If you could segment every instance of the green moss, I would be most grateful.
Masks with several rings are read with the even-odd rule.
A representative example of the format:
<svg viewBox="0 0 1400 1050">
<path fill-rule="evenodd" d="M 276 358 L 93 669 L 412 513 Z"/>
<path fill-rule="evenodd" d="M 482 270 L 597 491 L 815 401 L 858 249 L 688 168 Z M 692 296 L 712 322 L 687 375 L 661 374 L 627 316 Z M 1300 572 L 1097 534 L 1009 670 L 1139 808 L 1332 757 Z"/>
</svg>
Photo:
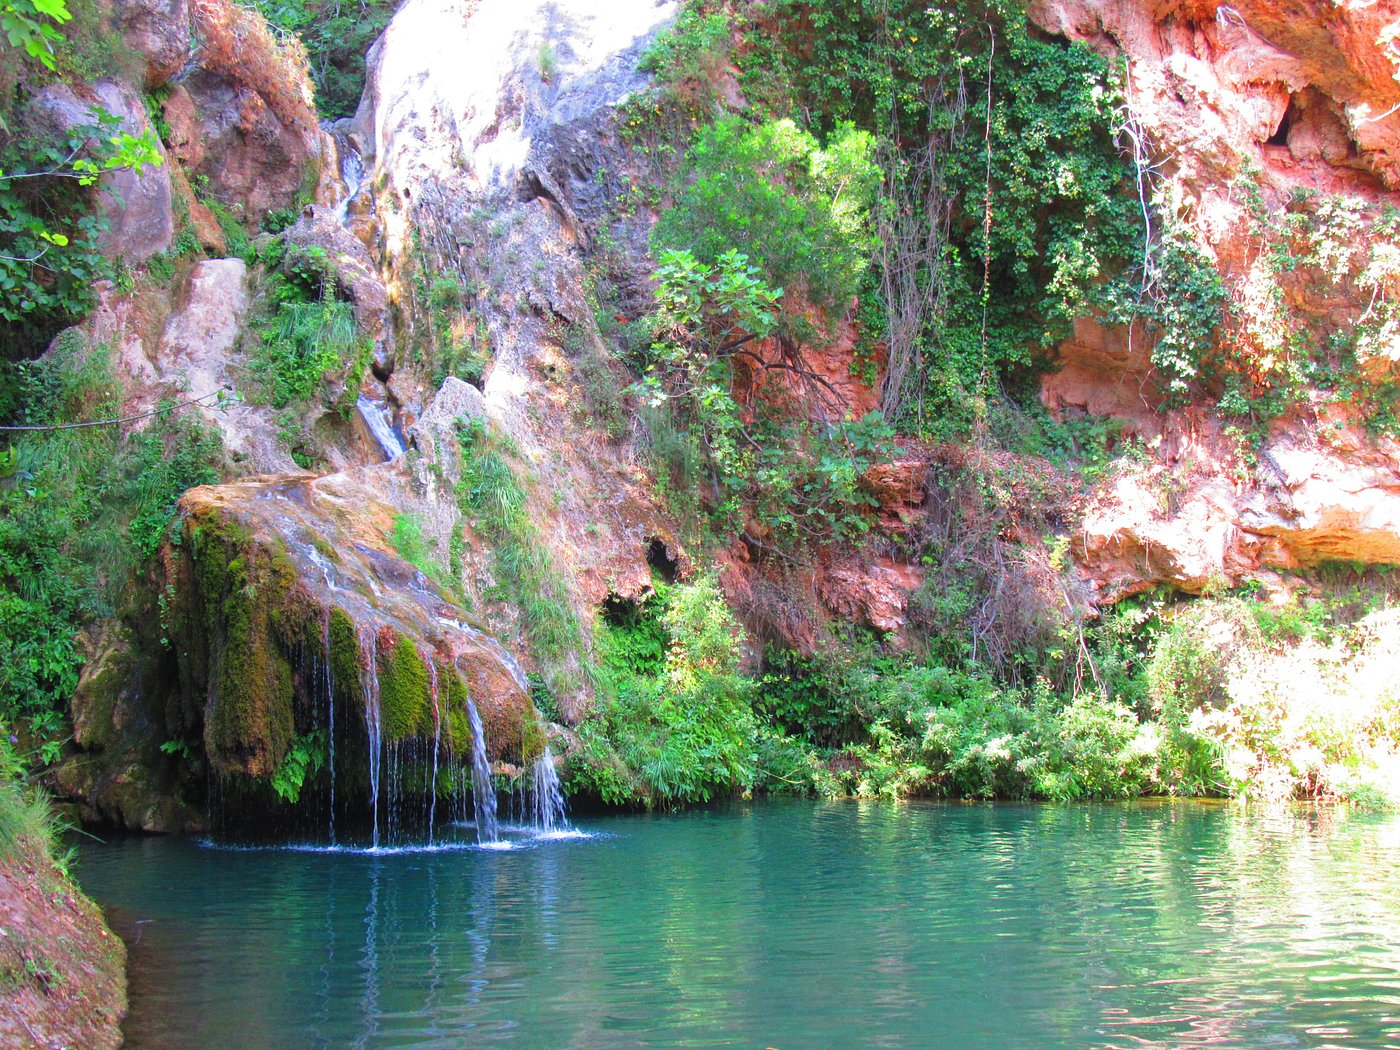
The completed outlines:
<svg viewBox="0 0 1400 1050">
<path fill-rule="evenodd" d="M 281 764 L 295 729 L 293 673 L 286 652 L 306 635 L 311 612 L 296 584 L 295 568 L 281 549 L 268 549 L 255 541 L 251 531 L 230 517 L 209 515 L 186 527 L 188 570 L 176 573 L 175 616 L 182 685 L 189 699 L 189 717 L 198 718 L 198 707 L 204 708 L 204 741 L 214 769 L 225 776 L 238 771 L 253 777 L 270 777 Z"/>
<path fill-rule="evenodd" d="M 275 597 L 246 559 L 237 557 L 227 564 L 226 576 L 229 586 L 221 603 L 224 644 L 211 673 L 209 722 L 206 731 L 206 746 L 217 769 L 241 768 L 254 777 L 271 776 L 281 763 L 294 730 L 292 677 L 290 665 L 274 642 L 270 616 Z"/>
<path fill-rule="evenodd" d="M 381 657 L 378 667 L 382 724 L 386 740 L 395 741 L 432 731 L 432 712 L 428 669 L 416 645 L 402 636 L 396 636 L 393 646 L 387 649 L 387 658 Z"/>
<path fill-rule="evenodd" d="M 527 708 L 521 725 L 521 755 L 523 763 L 529 763 L 543 755 L 547 744 L 547 739 L 540 718 L 533 708 Z"/>
<path fill-rule="evenodd" d="M 469 750 L 471 739 L 470 723 L 466 711 L 467 693 L 465 685 L 455 667 L 440 669 L 440 698 L 443 722 L 443 742 L 450 752 L 463 755 Z"/>
<path fill-rule="evenodd" d="M 349 615 L 342 609 L 335 607 L 330 611 L 330 657 L 332 677 L 338 694 L 359 696 L 360 688 L 360 648 L 355 626 Z"/>
</svg>

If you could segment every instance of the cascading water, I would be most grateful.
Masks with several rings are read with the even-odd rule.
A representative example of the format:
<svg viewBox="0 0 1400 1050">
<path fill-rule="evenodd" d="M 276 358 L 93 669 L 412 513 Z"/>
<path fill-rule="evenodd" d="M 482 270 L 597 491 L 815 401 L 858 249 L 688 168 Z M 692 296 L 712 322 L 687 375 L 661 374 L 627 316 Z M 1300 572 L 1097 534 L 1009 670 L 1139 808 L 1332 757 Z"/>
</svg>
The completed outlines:
<svg viewBox="0 0 1400 1050">
<path fill-rule="evenodd" d="M 529 816 L 531 826 L 542 834 L 567 829 L 566 803 L 553 757 L 547 745 L 545 750 L 533 763 L 531 769 L 531 792 Z"/>
<path fill-rule="evenodd" d="M 329 838 L 332 845 L 336 844 L 335 811 L 335 780 L 336 776 L 335 753 L 335 704 L 333 670 L 331 656 L 331 614 L 328 606 L 323 619 L 323 658 L 328 717 L 328 764 L 329 786 Z"/>
<path fill-rule="evenodd" d="M 433 709 L 434 727 L 432 775 L 428 785 L 429 802 L 428 825 L 428 845 L 433 845 L 439 764 L 442 719 L 439 698 L 439 680 L 436 661 L 430 658 L 427 663 L 430 681 L 430 695 Z"/>
<path fill-rule="evenodd" d="M 392 461 L 405 452 L 405 445 L 394 428 L 391 417 L 385 407 L 380 405 L 370 398 L 362 394 L 357 398 L 356 408 L 388 461 Z"/>
<path fill-rule="evenodd" d="M 499 835 L 496 814 L 496 797 L 486 750 L 485 734 L 480 716 L 473 702 L 468 698 L 467 707 L 472 733 L 472 787 L 474 799 L 478 844 L 498 842 Z"/>
<path fill-rule="evenodd" d="M 369 742 L 369 756 L 370 799 L 373 816 L 372 847 L 379 848 L 379 802 L 382 738 L 381 714 L 377 662 L 377 647 L 376 632 L 371 628 L 361 633 L 359 640 L 362 658 L 362 685 L 365 701 L 365 720 Z"/>
<path fill-rule="evenodd" d="M 336 204 L 335 213 L 337 221 L 343 225 L 348 221 L 350 204 L 359 193 L 363 185 L 364 179 L 363 159 L 358 151 L 348 145 L 343 148 L 341 159 L 341 176 L 346 188 L 345 196 Z"/>
</svg>

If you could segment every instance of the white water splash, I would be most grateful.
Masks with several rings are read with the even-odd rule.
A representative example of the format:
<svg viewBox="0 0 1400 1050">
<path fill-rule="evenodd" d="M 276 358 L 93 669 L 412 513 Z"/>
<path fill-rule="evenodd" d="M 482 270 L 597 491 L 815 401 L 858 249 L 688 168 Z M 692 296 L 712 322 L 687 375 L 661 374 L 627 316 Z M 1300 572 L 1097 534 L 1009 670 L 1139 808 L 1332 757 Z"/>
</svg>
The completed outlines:
<svg viewBox="0 0 1400 1050">
<path fill-rule="evenodd" d="M 357 398 L 356 408 L 388 461 L 392 461 L 405 452 L 406 448 L 394 427 L 388 412 L 384 407 L 362 394 Z"/>
<path fill-rule="evenodd" d="M 553 757 L 547 745 L 544 751 L 532 764 L 529 818 L 532 829 L 544 835 L 571 831 L 566 818 L 566 803 Z"/>
</svg>

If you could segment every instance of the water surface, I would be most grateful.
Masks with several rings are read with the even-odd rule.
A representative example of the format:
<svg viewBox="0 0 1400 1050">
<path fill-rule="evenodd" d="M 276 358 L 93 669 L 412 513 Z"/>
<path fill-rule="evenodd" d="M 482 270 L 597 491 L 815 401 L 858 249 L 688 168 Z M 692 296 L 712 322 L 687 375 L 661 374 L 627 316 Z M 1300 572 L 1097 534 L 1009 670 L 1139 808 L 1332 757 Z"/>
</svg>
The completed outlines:
<svg viewBox="0 0 1400 1050">
<path fill-rule="evenodd" d="M 363 854 L 209 848 L 174 839 L 126 839 L 84 849 L 77 874 L 130 945 L 131 1014 L 126 1029 L 131 1048 L 264 1047 L 858 1047 L 1400 1047 L 1400 817 L 1321 810 L 1248 811 L 1231 805 L 979 806 L 791 802 L 660 816 L 620 816 L 580 822 L 591 838 L 516 843 L 516 849 Z"/>
</svg>

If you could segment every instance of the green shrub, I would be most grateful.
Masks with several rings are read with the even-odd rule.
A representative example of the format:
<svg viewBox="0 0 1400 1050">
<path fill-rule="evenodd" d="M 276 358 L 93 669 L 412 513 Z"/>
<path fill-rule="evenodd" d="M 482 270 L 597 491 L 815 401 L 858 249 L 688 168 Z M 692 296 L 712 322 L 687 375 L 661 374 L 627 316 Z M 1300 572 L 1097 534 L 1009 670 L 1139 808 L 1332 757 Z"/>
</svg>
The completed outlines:
<svg viewBox="0 0 1400 1050">
<path fill-rule="evenodd" d="M 187 411 L 159 413 L 140 430 L 124 432 L 115 426 L 33 432 L 12 436 L 0 452 L 0 681 L 0 719 L 13 724 L 23 720 L 42 737 L 60 726 L 83 660 L 75 641 L 79 628 L 95 616 L 112 614 L 114 601 L 128 601 L 130 574 L 151 554 L 164 535 L 179 496 L 188 486 L 215 481 L 222 456 L 216 435 Z M 32 425 L 56 425 L 120 415 L 121 395 L 112 372 L 110 347 L 89 347 L 75 336 L 65 336 L 46 357 L 21 365 L 10 389 L 15 395 L 6 418 Z"/>
<path fill-rule="evenodd" d="M 319 392 L 329 376 L 348 366 L 357 365 L 362 370 L 365 356 L 351 304 L 334 298 L 327 289 L 318 301 L 281 301 L 263 326 L 260 340 L 249 359 L 259 394 L 269 404 L 277 408 L 309 402 Z"/>
<path fill-rule="evenodd" d="M 719 266 L 726 254 L 737 251 L 748 257 L 769 286 L 802 291 L 804 299 L 822 307 L 843 309 L 854 294 L 869 259 L 872 233 L 868 213 L 879 177 L 871 159 L 872 136 L 847 125 L 838 128 L 825 148 L 789 119 L 755 125 L 727 116 L 701 129 L 687 154 L 672 205 L 664 211 L 652 235 L 657 251 L 687 251 L 703 266 Z"/>
<path fill-rule="evenodd" d="M 759 774 L 757 763 L 758 727 L 751 708 L 752 683 L 739 671 L 745 637 L 724 602 L 713 575 L 673 587 L 659 586 L 656 597 L 628 622 L 607 626 L 599 632 L 600 675 L 605 699 L 601 702 L 600 725 L 593 729 L 593 780 L 583 779 L 596 790 L 618 792 L 626 782 L 629 794 L 668 804 L 709 800 L 715 794 L 751 790 Z M 614 756 L 631 776 L 610 775 Z"/>
<path fill-rule="evenodd" d="M 435 560 L 431 546 L 424 536 L 420 522 L 415 515 L 401 513 L 396 516 L 390 539 L 399 555 L 440 586 L 447 587 L 450 582 L 445 575 L 442 566 Z"/>
</svg>

